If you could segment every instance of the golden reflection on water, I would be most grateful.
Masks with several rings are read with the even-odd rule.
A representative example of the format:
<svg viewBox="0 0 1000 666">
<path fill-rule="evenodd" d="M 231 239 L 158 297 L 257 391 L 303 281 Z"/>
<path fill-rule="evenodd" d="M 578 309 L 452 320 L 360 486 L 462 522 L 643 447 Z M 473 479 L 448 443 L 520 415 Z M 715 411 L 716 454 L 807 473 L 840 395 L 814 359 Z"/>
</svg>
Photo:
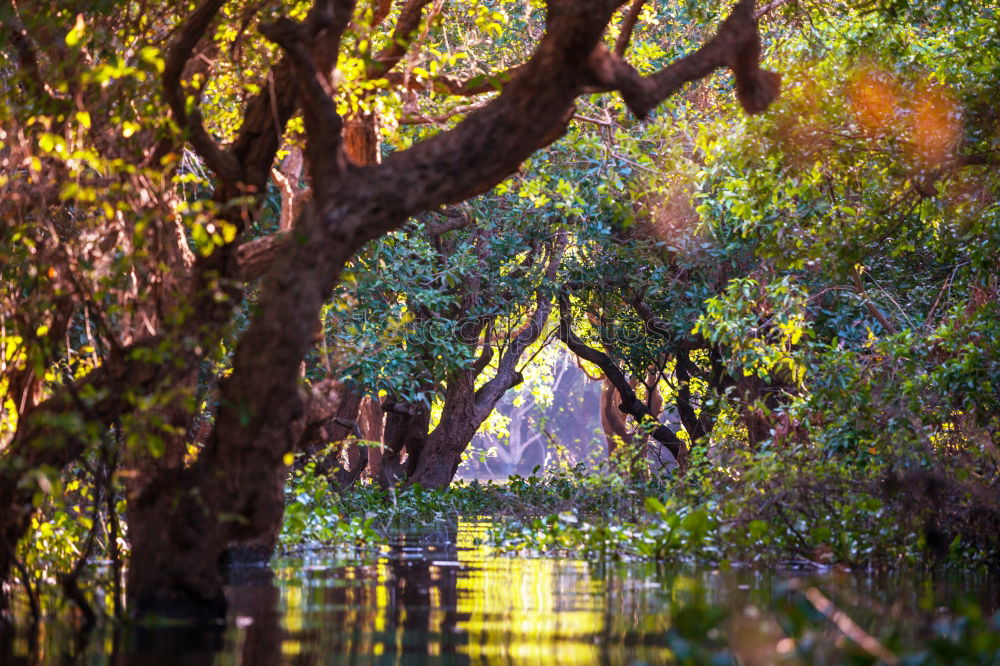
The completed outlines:
<svg viewBox="0 0 1000 666">
<path fill-rule="evenodd" d="M 654 584 L 633 586 L 623 599 L 621 592 L 609 594 L 608 580 L 594 576 L 588 563 L 569 559 L 496 556 L 489 547 L 476 544 L 485 532 L 485 524 L 462 520 L 448 539 L 424 538 L 421 543 L 397 543 L 369 564 L 330 569 L 306 564 L 308 571 L 277 570 L 283 611 L 281 655 L 287 663 L 332 663 L 335 655 L 350 656 L 350 663 L 413 663 L 418 662 L 508 664 L 666 663 L 671 656 L 662 639 L 669 626 L 668 614 L 655 603 L 645 603 L 645 591 L 657 589 Z"/>
<path fill-rule="evenodd" d="M 149 666 L 168 664 L 227 666 L 341 664 L 672 664 L 686 651 L 685 663 L 712 663 L 713 657 L 744 665 L 844 663 L 851 646 L 842 627 L 856 625 L 850 631 L 913 649 L 929 640 L 928 626 L 941 620 L 941 609 L 957 608 L 974 596 L 985 615 L 1000 607 L 1000 586 L 995 576 L 970 573 L 951 579 L 901 572 L 894 576 L 860 573 L 773 571 L 737 567 L 726 573 L 710 568 L 669 569 L 652 563 L 589 563 L 573 559 L 498 556 L 477 543 L 487 524 L 471 520 L 414 534 L 401 535 L 378 553 L 311 550 L 277 559 L 272 568 L 250 566 L 232 570 L 227 595 L 231 611 L 226 625 L 128 627 L 107 622 L 88 635 L 75 634 L 72 621 L 57 620 L 42 627 L 35 650 L 24 634 L 0 640 L 0 664 L 83 663 Z M 806 618 L 810 596 L 821 594 L 835 605 L 831 623 L 818 613 L 810 626 L 788 635 L 793 618 Z"/>
<path fill-rule="evenodd" d="M 473 523 L 459 524 L 457 540 L 459 562 L 469 565 L 468 575 L 457 580 L 458 612 L 466 618 L 458 626 L 470 635 L 466 653 L 476 661 L 563 664 L 594 663 L 601 653 L 592 638 L 606 633 L 609 617 L 602 601 L 600 584 L 589 576 L 586 566 L 583 562 L 548 559 L 503 558 L 492 555 L 488 548 L 475 546 L 475 537 L 479 531 Z"/>
</svg>

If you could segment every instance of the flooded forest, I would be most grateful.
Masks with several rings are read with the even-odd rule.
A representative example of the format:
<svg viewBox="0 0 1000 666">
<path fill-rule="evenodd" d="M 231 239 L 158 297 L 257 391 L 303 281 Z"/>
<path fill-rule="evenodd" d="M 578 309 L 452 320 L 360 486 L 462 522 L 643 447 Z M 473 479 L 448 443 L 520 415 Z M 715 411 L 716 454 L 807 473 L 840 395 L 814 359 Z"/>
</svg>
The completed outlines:
<svg viewBox="0 0 1000 666">
<path fill-rule="evenodd" d="M 436 0 L 0 0 L 0 664 L 737 664 L 1000 664 L 1000 0 Z"/>
</svg>

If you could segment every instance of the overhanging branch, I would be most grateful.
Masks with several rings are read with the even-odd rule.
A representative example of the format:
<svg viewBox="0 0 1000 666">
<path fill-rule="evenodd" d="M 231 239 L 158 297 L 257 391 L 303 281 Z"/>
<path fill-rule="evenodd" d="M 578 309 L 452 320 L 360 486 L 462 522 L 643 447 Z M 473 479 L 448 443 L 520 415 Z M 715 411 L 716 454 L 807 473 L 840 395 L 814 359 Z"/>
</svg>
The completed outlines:
<svg viewBox="0 0 1000 666">
<path fill-rule="evenodd" d="M 761 45 L 755 17 L 753 0 L 740 0 L 713 38 L 696 51 L 652 75 L 644 77 L 617 54 L 600 44 L 591 55 L 590 62 L 595 84 L 602 90 L 618 90 L 632 112 L 642 119 L 656 106 L 687 83 L 705 77 L 719 67 L 729 67 L 735 75 L 737 96 L 748 115 L 763 112 L 777 96 L 780 89 L 780 76 L 760 68 Z"/>
</svg>

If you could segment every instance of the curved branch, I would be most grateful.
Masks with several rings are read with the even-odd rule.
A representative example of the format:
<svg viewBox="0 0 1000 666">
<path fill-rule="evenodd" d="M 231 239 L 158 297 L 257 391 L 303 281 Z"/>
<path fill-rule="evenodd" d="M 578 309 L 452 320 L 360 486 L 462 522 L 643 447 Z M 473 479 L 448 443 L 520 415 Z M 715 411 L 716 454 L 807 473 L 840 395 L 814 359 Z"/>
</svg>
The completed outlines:
<svg viewBox="0 0 1000 666">
<path fill-rule="evenodd" d="M 291 62 L 309 138 L 305 150 L 311 165 L 314 196 L 320 199 L 325 195 L 329 183 L 337 178 L 346 163 L 341 154 L 343 121 L 337 111 L 329 83 L 310 53 L 308 47 L 309 39 L 306 29 L 306 25 L 283 17 L 271 25 L 261 27 L 261 33 L 284 49 Z M 352 12 L 353 2 L 339 2 L 341 11 L 333 13 L 340 18 L 328 26 L 330 39 L 338 44 Z"/>
<path fill-rule="evenodd" d="M 532 153 L 561 136 L 572 118 L 576 98 L 588 91 L 597 74 L 606 74 L 604 81 L 616 84 L 611 89 L 622 89 L 636 114 L 642 116 L 685 82 L 707 75 L 720 66 L 730 66 L 737 75 L 737 92 L 749 112 L 758 112 L 778 93 L 777 76 L 758 69 L 759 45 L 752 0 L 741 0 L 710 43 L 654 76 L 644 78 L 600 44 L 600 38 L 618 2 L 550 2 L 547 31 L 531 59 L 525 63 L 497 98 L 468 116 L 456 126 L 386 158 L 380 166 L 367 167 L 357 174 L 364 187 L 364 202 L 359 200 L 350 230 L 359 244 L 397 227 L 409 217 L 444 204 L 455 203 L 489 190 L 519 167 Z M 346 191 L 343 208 L 323 212 L 331 231 L 340 226 L 335 220 L 360 192 Z M 763 92 L 751 83 L 761 78 L 772 84 Z M 611 70 L 602 70 L 602 63 L 611 63 Z"/>
<path fill-rule="evenodd" d="M 475 401 L 477 409 L 489 413 L 506 391 L 520 383 L 523 379 L 515 367 L 526 349 L 538 339 L 552 310 L 551 297 L 539 288 L 536 294 L 536 307 L 528 321 L 518 332 L 500 358 L 496 375 L 475 393 Z M 555 279 L 566 245 L 567 239 L 561 234 L 554 242 L 541 285 L 551 284 Z"/>
<path fill-rule="evenodd" d="M 236 183 L 241 177 L 241 168 L 235 157 L 221 149 L 205 128 L 196 105 L 188 110 L 181 80 L 184 69 L 198 43 L 223 4 L 225 0 L 205 0 L 185 22 L 179 36 L 169 51 L 162 76 L 165 98 L 179 127 L 187 131 L 190 142 L 209 168 L 225 183 Z"/>
<path fill-rule="evenodd" d="M 760 68 L 761 45 L 755 17 L 753 0 L 740 0 L 713 38 L 696 51 L 652 75 L 643 77 L 628 63 L 602 45 L 598 46 L 589 58 L 595 81 L 604 90 L 618 90 L 629 107 L 638 117 L 643 118 L 656 106 L 686 83 L 705 77 L 719 67 L 729 67 L 735 75 L 737 96 L 747 114 L 755 114 L 764 111 L 780 92 L 780 76 Z"/>
<path fill-rule="evenodd" d="M 618 37 L 616 41 L 614 52 L 619 57 L 624 56 L 630 41 L 639 15 L 646 0 L 633 0 L 626 15 L 623 20 Z"/>
<path fill-rule="evenodd" d="M 420 25 L 423 10 L 432 0 L 407 0 L 402 10 L 391 38 L 390 45 L 376 55 L 366 69 L 366 78 L 370 80 L 380 78 L 396 66 L 409 49 Z"/>
</svg>

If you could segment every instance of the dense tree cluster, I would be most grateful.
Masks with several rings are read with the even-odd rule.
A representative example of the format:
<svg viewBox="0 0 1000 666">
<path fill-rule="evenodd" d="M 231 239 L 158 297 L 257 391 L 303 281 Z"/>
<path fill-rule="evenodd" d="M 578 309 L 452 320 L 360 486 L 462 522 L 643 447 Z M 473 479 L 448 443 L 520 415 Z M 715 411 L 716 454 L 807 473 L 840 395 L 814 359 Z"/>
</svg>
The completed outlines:
<svg viewBox="0 0 1000 666">
<path fill-rule="evenodd" d="M 365 475 L 384 486 L 448 487 L 476 435 L 510 392 L 543 390 L 532 375 L 572 363 L 603 386 L 600 415 L 615 470 L 634 477 L 667 468 L 682 478 L 693 466 L 761 456 L 772 472 L 776 455 L 792 469 L 832 460 L 854 476 L 899 481 L 939 535 L 996 554 L 1000 411 L 1000 188 L 996 3 L 915 2 L 865 5 L 738 1 L 733 7 L 638 0 L 441 1 L 120 3 L 12 2 L 1 5 L 0 352 L 0 580 L 31 580 L 31 568 L 59 568 L 68 591 L 93 548 L 130 549 L 127 589 L 130 613 L 213 618 L 225 612 L 221 563 L 232 557 L 268 558 L 279 536 L 288 468 L 309 459 L 341 490 Z M 47 560 L 25 544 L 27 535 L 54 532 L 82 548 L 52 548 Z M 774 473 L 759 492 L 798 498 Z M 116 605 L 124 593 L 114 570 Z"/>
</svg>

